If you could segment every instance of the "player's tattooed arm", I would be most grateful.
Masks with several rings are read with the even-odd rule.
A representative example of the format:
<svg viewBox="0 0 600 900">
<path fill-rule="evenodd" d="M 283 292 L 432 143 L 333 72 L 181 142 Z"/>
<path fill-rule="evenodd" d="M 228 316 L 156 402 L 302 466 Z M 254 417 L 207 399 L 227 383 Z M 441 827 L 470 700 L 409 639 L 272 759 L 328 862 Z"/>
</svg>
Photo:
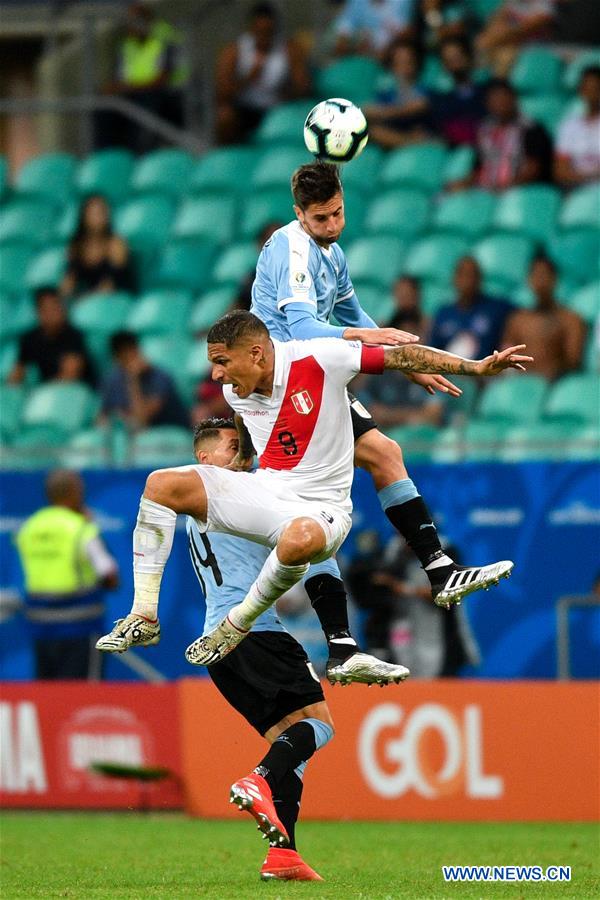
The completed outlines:
<svg viewBox="0 0 600 900">
<path fill-rule="evenodd" d="M 525 345 L 510 347 L 500 352 L 496 351 L 491 355 L 481 360 L 469 360 L 453 354 L 422 345 L 407 345 L 384 348 L 384 369 L 389 369 L 407 372 L 415 372 L 475 376 L 491 376 L 499 374 L 507 368 L 513 368 L 526 372 L 525 363 L 533 361 L 532 357 L 523 355 L 519 352 L 525 349 Z"/>
<path fill-rule="evenodd" d="M 234 419 L 238 435 L 239 444 L 237 453 L 233 460 L 226 468 L 238 471 L 248 471 L 251 467 L 253 463 L 255 452 L 250 435 L 245 425 L 241 416 L 236 413 Z"/>
</svg>

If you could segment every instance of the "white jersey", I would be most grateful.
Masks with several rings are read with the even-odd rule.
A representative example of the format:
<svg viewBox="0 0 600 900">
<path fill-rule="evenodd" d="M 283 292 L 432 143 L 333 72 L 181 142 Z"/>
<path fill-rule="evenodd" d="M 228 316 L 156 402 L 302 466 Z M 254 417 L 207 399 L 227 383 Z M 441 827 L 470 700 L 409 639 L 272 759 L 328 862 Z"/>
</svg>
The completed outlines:
<svg viewBox="0 0 600 900">
<path fill-rule="evenodd" d="M 319 338 L 306 341 L 273 342 L 275 354 L 273 390 L 270 397 L 255 393 L 244 399 L 237 398 L 230 385 L 224 386 L 224 396 L 233 410 L 241 416 L 249 432 L 259 459 L 260 469 L 276 473 L 298 497 L 307 500 L 333 503 L 347 512 L 351 511 L 350 491 L 353 477 L 354 440 L 346 384 L 360 372 L 381 372 L 383 368 L 383 347 L 366 347 L 363 343 L 334 338 Z"/>
</svg>

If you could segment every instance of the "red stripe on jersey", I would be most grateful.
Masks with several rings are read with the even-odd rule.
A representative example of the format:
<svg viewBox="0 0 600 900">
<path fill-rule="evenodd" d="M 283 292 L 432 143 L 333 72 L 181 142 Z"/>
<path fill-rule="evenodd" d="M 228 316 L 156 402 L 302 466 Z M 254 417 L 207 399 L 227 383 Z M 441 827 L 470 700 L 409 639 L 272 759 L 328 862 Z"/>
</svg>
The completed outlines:
<svg viewBox="0 0 600 900">
<path fill-rule="evenodd" d="M 321 406 L 325 375 L 324 371 L 313 356 L 291 362 L 285 393 L 278 416 L 264 451 L 259 460 L 259 467 L 280 470 L 293 469 L 301 462 L 312 438 L 317 422 Z"/>
<path fill-rule="evenodd" d="M 363 344 L 361 354 L 361 365 L 360 369 L 361 373 L 370 374 L 381 374 L 384 370 L 384 348 L 379 346 L 368 346 Z"/>
</svg>

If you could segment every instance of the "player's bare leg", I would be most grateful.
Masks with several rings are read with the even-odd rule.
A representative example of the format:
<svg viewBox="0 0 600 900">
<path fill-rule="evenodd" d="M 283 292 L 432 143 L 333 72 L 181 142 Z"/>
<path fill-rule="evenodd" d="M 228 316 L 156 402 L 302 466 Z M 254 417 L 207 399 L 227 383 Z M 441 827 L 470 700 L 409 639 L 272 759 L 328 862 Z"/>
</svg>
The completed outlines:
<svg viewBox="0 0 600 900">
<path fill-rule="evenodd" d="M 514 564 L 507 560 L 480 567 L 465 567 L 457 565 L 444 551 L 440 543 L 436 527 L 423 499 L 419 494 L 406 469 L 400 447 L 376 429 L 371 429 L 362 435 L 355 443 L 355 464 L 370 472 L 379 496 L 380 502 L 389 520 L 405 539 L 419 559 L 431 583 L 432 597 L 437 605 L 446 608 L 459 604 L 466 595 L 497 584 L 501 578 L 509 577 Z"/>
</svg>

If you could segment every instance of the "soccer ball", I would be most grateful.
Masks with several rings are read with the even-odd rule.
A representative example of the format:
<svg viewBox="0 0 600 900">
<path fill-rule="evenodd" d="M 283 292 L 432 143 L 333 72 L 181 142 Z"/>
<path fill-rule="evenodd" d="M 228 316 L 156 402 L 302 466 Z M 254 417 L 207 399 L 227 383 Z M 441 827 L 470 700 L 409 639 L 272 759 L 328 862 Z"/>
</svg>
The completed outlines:
<svg viewBox="0 0 600 900">
<path fill-rule="evenodd" d="M 349 100 L 338 98 L 333 98 L 321 102 L 309 112 L 304 125 L 304 139 L 307 149 L 321 161 L 337 164 L 348 162 L 360 155 L 368 141 L 368 125 L 363 112 Z"/>
</svg>

